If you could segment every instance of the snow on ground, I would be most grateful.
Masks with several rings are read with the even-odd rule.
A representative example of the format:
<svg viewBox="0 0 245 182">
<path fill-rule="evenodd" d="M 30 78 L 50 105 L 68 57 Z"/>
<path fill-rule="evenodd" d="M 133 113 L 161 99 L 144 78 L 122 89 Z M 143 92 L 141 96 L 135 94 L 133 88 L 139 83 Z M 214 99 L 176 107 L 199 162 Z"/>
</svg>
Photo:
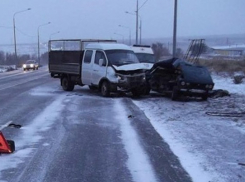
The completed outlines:
<svg viewBox="0 0 245 182">
<path fill-rule="evenodd" d="M 244 113 L 241 117 L 224 117 L 207 115 L 211 112 L 226 113 L 239 112 L 245 112 L 245 84 L 234 85 L 232 78 L 222 77 L 217 75 L 213 75 L 213 79 L 215 83 L 215 89 L 224 89 L 229 91 L 231 96 L 216 98 L 209 98 L 208 101 L 203 101 L 191 100 L 183 102 L 173 102 L 170 98 L 162 97 L 152 97 L 141 100 L 135 100 L 134 103 L 142 110 L 143 110 L 155 129 L 170 146 L 175 155 L 179 157 L 180 161 L 192 178 L 194 182 L 245 182 L 245 167 L 237 163 L 245 163 L 245 117 Z"/>
</svg>

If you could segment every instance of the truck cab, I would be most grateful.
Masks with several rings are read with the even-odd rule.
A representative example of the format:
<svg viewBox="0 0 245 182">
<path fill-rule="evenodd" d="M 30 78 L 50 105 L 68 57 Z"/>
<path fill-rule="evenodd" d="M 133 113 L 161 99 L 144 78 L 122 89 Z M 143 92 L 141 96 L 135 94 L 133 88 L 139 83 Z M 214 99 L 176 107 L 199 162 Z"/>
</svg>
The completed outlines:
<svg viewBox="0 0 245 182">
<path fill-rule="evenodd" d="M 156 60 L 153 50 L 150 45 L 134 45 L 133 44 L 132 49 L 135 53 L 137 57 L 141 63 L 149 63 L 153 64 L 157 61 Z"/>
<path fill-rule="evenodd" d="M 101 92 L 102 96 L 109 96 L 111 92 L 123 91 L 124 92 L 131 92 L 133 95 L 138 96 L 144 94 L 144 87 L 146 82 L 145 77 L 145 71 L 150 69 L 152 65 L 150 64 L 140 63 L 137 57 L 133 51 L 129 46 L 109 41 L 87 41 L 86 43 L 81 41 L 83 44 L 79 50 L 67 51 L 63 49 L 60 51 L 49 51 L 49 70 L 52 77 L 60 78 L 63 89 L 67 91 L 71 91 L 74 89 L 74 85 L 88 85 L 90 89 L 97 89 Z"/>
</svg>

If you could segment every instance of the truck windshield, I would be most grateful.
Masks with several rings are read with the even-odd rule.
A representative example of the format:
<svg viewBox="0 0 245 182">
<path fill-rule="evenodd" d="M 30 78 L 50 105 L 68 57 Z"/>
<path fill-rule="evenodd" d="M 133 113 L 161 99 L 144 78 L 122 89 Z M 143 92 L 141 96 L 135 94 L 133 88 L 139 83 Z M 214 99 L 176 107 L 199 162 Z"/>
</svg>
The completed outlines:
<svg viewBox="0 0 245 182">
<path fill-rule="evenodd" d="M 106 53 L 109 63 L 116 66 L 120 66 L 128 64 L 139 63 L 139 61 L 134 52 L 129 50 L 108 50 L 104 52 Z"/>
<path fill-rule="evenodd" d="M 141 63 L 155 63 L 156 62 L 154 54 L 140 53 L 136 53 L 136 54 L 138 58 Z"/>
</svg>

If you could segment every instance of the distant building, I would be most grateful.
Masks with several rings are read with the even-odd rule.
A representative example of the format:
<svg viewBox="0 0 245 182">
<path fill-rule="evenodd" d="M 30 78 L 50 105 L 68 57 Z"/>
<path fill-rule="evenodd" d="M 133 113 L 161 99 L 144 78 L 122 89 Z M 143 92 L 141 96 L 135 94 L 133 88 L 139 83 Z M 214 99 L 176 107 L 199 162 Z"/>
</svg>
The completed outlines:
<svg viewBox="0 0 245 182">
<path fill-rule="evenodd" d="M 223 46 L 219 46 L 209 47 L 211 48 L 211 52 L 210 56 L 216 57 L 233 58 L 241 58 L 245 56 L 245 44 L 241 44 L 243 45 L 237 45 Z"/>
</svg>

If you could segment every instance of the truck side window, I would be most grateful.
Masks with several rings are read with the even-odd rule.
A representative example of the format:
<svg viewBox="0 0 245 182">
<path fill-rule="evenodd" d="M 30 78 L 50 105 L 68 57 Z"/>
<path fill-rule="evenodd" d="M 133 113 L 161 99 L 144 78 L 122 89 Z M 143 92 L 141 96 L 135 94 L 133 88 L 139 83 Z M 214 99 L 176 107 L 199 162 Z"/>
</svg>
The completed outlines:
<svg viewBox="0 0 245 182">
<path fill-rule="evenodd" d="M 95 58 L 95 64 L 98 64 L 99 66 L 99 59 L 103 59 L 105 62 L 106 59 L 104 53 L 100 51 L 96 51 Z"/>
<path fill-rule="evenodd" d="M 85 53 L 84 59 L 84 63 L 90 63 L 91 61 L 93 51 L 89 50 L 88 49 Z"/>
</svg>

